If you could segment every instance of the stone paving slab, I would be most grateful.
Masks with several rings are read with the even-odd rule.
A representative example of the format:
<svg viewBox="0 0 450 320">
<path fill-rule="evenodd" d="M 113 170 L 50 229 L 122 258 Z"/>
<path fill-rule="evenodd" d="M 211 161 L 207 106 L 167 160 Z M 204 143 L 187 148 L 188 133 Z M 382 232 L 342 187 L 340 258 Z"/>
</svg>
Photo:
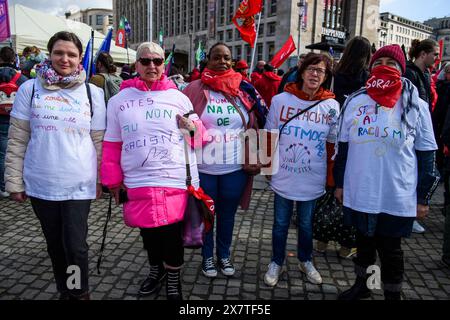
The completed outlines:
<svg viewBox="0 0 450 320">
<path fill-rule="evenodd" d="M 314 261 L 324 280 L 322 285 L 309 284 L 298 269 L 296 254 L 296 229 L 290 226 L 287 247 L 287 257 L 283 273 L 276 287 L 270 288 L 264 284 L 263 278 L 271 257 L 271 233 L 273 221 L 273 193 L 268 189 L 264 179 L 259 176 L 248 212 L 238 211 L 233 235 L 232 256 L 237 271 L 234 277 L 228 278 L 220 274 L 212 281 L 201 274 L 201 259 L 200 250 L 185 250 L 185 265 L 182 276 L 184 298 L 190 300 L 235 300 L 239 299 L 286 300 L 335 300 L 338 293 L 348 288 L 353 282 L 354 278 L 352 261 L 338 257 L 338 247 L 332 243 L 325 254 L 315 254 Z M 30 203 L 18 204 L 8 199 L 0 199 L 0 300 L 49 300 L 58 298 L 44 238 L 38 221 L 31 209 Z M 146 297 L 138 297 L 137 292 L 140 284 L 145 278 L 149 270 L 146 256 L 138 230 L 124 226 L 120 207 L 114 207 L 107 238 L 101 274 L 97 274 L 96 265 L 109 200 L 105 198 L 93 202 L 89 222 L 88 243 L 90 247 L 90 283 L 92 299 L 107 300 L 165 300 L 164 287 L 159 293 Z M 441 213 L 443 201 L 441 185 L 432 203 L 430 215 L 423 223 L 427 231 L 421 235 L 414 234 L 403 242 L 405 257 L 405 279 L 403 299 L 450 299 L 450 269 L 440 263 L 443 235 L 444 218 Z M 377 289 L 371 299 L 382 300 L 382 292 Z"/>
</svg>

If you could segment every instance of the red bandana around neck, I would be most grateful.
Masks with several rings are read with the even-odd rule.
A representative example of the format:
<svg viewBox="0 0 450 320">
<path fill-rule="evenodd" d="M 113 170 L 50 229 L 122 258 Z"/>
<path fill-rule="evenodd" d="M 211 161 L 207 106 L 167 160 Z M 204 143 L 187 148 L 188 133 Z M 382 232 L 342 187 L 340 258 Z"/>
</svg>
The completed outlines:
<svg viewBox="0 0 450 320">
<path fill-rule="evenodd" d="M 383 65 L 373 68 L 368 80 L 366 84 L 367 91 L 369 96 L 379 104 L 384 107 L 393 108 L 400 97 L 402 89 L 401 75 L 400 71 L 395 68 Z"/>
<path fill-rule="evenodd" d="M 222 71 L 218 72 L 205 68 L 201 76 L 201 81 L 210 87 L 215 91 L 219 91 L 232 96 L 239 96 L 239 87 L 242 80 L 242 74 L 235 72 L 232 68 L 226 71 Z"/>
</svg>

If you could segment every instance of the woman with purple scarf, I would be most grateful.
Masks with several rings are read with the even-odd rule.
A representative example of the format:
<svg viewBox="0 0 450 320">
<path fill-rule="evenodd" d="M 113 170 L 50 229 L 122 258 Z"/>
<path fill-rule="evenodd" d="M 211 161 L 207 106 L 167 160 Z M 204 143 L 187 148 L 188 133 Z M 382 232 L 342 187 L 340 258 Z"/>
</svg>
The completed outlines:
<svg viewBox="0 0 450 320">
<path fill-rule="evenodd" d="M 36 67 L 37 77 L 24 83 L 20 88 L 15 99 L 11 115 L 8 146 L 5 164 L 5 180 L 6 188 L 14 201 L 23 202 L 30 198 L 32 207 L 41 224 L 47 244 L 47 250 L 51 259 L 57 288 L 61 299 L 89 300 L 88 273 L 88 246 L 86 241 L 88 230 L 88 216 L 92 199 L 98 198 L 102 194 L 101 185 L 98 181 L 97 167 L 101 157 L 101 148 L 106 122 L 106 109 L 102 90 L 93 85 L 85 83 L 86 74 L 81 65 L 82 45 L 76 34 L 63 31 L 55 34 L 47 43 L 50 58 Z M 75 281 L 72 286 L 69 277 L 74 274 L 80 274 L 80 281 Z"/>
</svg>

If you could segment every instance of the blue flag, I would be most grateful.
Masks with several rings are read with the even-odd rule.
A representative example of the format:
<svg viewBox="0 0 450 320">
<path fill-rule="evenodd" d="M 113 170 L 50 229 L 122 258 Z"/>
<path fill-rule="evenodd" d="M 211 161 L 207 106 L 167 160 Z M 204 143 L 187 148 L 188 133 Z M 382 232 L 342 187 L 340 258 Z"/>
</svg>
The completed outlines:
<svg viewBox="0 0 450 320">
<path fill-rule="evenodd" d="M 92 55 L 92 41 L 93 39 L 91 38 L 88 43 L 84 54 L 82 63 L 83 67 L 86 72 L 86 82 L 89 81 L 91 70 L 92 63 L 91 59 Z"/>
<path fill-rule="evenodd" d="M 112 38 L 112 28 L 110 28 L 107 34 L 99 48 L 97 52 L 91 67 L 92 70 L 91 75 L 95 75 L 96 73 L 96 62 L 98 57 L 101 52 L 104 52 L 109 53 L 110 51 L 111 44 Z"/>
<path fill-rule="evenodd" d="M 329 50 L 329 54 L 333 57 L 334 55 L 334 51 L 332 47 L 330 46 Z"/>
</svg>

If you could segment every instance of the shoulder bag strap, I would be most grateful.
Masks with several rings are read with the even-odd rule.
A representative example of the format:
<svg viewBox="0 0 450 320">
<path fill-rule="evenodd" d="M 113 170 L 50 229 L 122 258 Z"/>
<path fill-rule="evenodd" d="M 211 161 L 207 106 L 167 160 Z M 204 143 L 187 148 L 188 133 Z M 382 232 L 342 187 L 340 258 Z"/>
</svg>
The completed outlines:
<svg viewBox="0 0 450 320">
<path fill-rule="evenodd" d="M 244 126 L 244 129 L 247 130 L 248 128 L 248 123 L 246 123 L 244 114 L 243 113 L 241 109 L 237 104 L 235 100 L 236 99 L 232 97 L 223 93 L 222 93 L 225 97 L 232 105 L 236 110 L 240 116 Z"/>
<path fill-rule="evenodd" d="M 310 106 L 303 110 L 302 110 L 295 115 L 288 119 L 283 125 L 280 129 L 280 137 L 282 133 L 282 132 L 286 125 L 294 119 L 318 105 L 322 102 L 327 100 L 319 100 Z"/>
</svg>

